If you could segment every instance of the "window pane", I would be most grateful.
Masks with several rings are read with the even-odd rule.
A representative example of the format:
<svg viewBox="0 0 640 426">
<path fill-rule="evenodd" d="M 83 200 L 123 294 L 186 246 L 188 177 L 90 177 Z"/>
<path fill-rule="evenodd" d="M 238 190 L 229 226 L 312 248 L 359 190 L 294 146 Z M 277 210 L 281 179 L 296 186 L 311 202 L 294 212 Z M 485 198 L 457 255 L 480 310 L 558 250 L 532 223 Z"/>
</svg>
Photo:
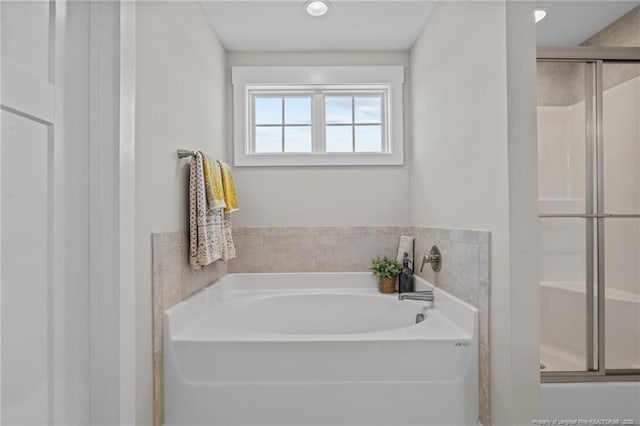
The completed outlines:
<svg viewBox="0 0 640 426">
<path fill-rule="evenodd" d="M 282 124 L 282 97 L 255 97 L 255 124 Z"/>
<path fill-rule="evenodd" d="M 326 126 L 326 152 L 352 152 L 352 126 Z"/>
<path fill-rule="evenodd" d="M 367 126 L 355 126 L 355 152 L 382 152 L 382 145 L 381 126 L 377 125 L 371 125 Z"/>
<path fill-rule="evenodd" d="M 285 98 L 285 124 L 311 124 L 311 97 L 293 97 L 291 98 Z"/>
<path fill-rule="evenodd" d="M 354 99 L 355 107 L 355 123 L 371 123 L 382 124 L 381 113 L 382 97 L 357 97 Z"/>
<path fill-rule="evenodd" d="M 285 152 L 312 152 L 312 144 L 311 127 L 291 127 L 287 126 L 285 129 Z"/>
<path fill-rule="evenodd" d="M 325 122 L 329 124 L 346 123 L 344 124 L 352 123 L 352 97 L 325 97 Z"/>
<path fill-rule="evenodd" d="M 255 129 L 255 153 L 267 153 L 282 152 L 282 127 L 261 127 L 257 126 Z"/>
</svg>

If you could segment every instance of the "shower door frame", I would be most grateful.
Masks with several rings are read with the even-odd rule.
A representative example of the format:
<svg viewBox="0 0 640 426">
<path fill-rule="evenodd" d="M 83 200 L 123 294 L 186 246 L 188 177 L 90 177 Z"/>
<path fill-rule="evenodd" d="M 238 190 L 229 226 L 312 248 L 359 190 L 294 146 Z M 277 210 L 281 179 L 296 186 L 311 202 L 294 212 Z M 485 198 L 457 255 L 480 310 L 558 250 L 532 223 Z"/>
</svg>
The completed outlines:
<svg viewBox="0 0 640 426">
<path fill-rule="evenodd" d="M 605 362 L 606 341 L 605 320 L 605 270 L 604 221 L 608 218 L 625 218 L 640 219 L 640 214 L 605 214 L 603 175 L 604 171 L 603 150 L 604 145 L 603 122 L 603 64 L 608 63 L 640 63 L 640 48 L 632 47 L 541 47 L 537 49 L 537 62 L 577 62 L 593 65 L 586 67 L 585 83 L 585 117 L 591 117 L 585 120 L 585 131 L 586 183 L 585 198 L 586 210 L 584 214 L 538 214 L 542 218 L 563 218 L 586 219 L 586 302 L 587 320 L 586 365 L 594 368 L 583 371 L 541 371 L 541 382 L 546 383 L 571 382 L 626 381 L 640 381 L 640 369 L 607 369 Z M 597 276 L 594 276 L 594 257 L 597 264 Z M 597 346 L 595 342 L 596 328 L 598 337 Z M 597 295 L 594 290 L 594 277 L 596 283 Z M 594 195 L 596 196 L 594 213 Z M 593 239 L 597 233 L 597 242 Z"/>
</svg>

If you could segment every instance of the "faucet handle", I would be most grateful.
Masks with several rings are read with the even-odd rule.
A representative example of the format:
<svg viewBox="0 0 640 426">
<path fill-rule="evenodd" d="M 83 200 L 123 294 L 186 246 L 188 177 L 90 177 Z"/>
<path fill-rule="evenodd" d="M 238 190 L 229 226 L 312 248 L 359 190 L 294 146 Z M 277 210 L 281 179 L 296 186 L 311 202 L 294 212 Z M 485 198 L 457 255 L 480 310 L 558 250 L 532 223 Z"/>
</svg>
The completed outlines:
<svg viewBox="0 0 640 426">
<path fill-rule="evenodd" d="M 433 245 L 429 253 L 424 255 L 420 268 L 420 272 L 422 272 L 424 267 L 425 263 L 431 263 L 432 268 L 435 272 L 439 272 L 441 269 L 442 256 L 437 246 Z"/>
</svg>

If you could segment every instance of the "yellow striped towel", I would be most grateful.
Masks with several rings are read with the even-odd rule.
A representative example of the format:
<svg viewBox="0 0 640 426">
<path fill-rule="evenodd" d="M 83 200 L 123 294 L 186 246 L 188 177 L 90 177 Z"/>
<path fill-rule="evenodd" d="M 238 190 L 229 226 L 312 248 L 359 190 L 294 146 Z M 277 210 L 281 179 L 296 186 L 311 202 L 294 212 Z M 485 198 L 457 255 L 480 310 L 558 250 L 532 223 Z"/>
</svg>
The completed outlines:
<svg viewBox="0 0 640 426">
<path fill-rule="evenodd" d="M 222 176 L 220 164 L 205 154 L 201 152 L 203 160 L 203 170 L 208 210 L 225 208 L 227 205 L 225 201 Z"/>
<path fill-rule="evenodd" d="M 238 210 L 238 203 L 236 191 L 231 169 L 225 162 L 218 161 L 221 170 L 223 191 L 224 197 L 224 201 L 226 205 L 225 209 L 225 213 L 230 213 Z"/>
</svg>

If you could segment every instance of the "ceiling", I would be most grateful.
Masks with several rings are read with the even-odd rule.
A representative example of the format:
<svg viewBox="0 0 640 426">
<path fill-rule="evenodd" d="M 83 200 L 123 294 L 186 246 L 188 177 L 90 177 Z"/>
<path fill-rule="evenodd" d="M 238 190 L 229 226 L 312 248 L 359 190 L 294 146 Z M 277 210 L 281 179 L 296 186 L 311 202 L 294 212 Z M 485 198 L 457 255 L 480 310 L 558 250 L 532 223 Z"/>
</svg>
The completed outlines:
<svg viewBox="0 0 640 426">
<path fill-rule="evenodd" d="M 397 0 L 380 1 L 352 0 L 331 0 L 331 9 L 327 15 L 317 18 L 309 17 L 304 10 L 304 0 L 275 1 L 215 0 L 202 0 L 203 7 L 215 30 L 226 49 L 232 51 L 320 51 L 343 50 L 410 50 L 436 4 L 432 1 L 418 0 L 405 1 Z"/>
<path fill-rule="evenodd" d="M 577 46 L 590 37 L 635 7 L 640 6 L 640 1 L 629 0 L 625 1 L 593 1 L 589 0 L 579 1 L 563 1 L 554 0 L 550 1 L 537 1 L 537 7 L 547 10 L 547 17 L 536 25 L 538 46 Z"/>
<path fill-rule="evenodd" d="M 327 15 L 319 18 L 310 17 L 304 11 L 304 0 L 201 0 L 204 10 L 226 49 L 230 51 L 344 51 L 367 50 L 410 50 L 435 7 L 437 0 L 331 0 L 331 9 Z M 537 2 L 537 7 L 547 10 L 547 17 L 537 25 L 537 45 L 542 46 L 576 46 L 627 12 L 640 4 L 640 0 L 547 0 Z"/>
</svg>

